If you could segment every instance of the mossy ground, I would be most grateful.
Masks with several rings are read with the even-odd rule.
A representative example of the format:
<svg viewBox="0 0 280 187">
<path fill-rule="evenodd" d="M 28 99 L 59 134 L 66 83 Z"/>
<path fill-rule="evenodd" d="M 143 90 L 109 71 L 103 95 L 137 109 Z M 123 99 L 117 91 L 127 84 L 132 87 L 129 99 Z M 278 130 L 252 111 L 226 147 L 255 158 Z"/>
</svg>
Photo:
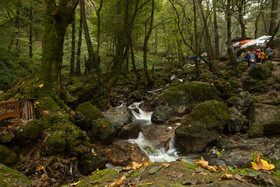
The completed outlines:
<svg viewBox="0 0 280 187">
<path fill-rule="evenodd" d="M 79 187 L 94 186 L 98 186 L 102 187 L 108 185 L 112 183 L 123 176 L 127 176 L 123 183 L 124 186 L 131 186 L 139 184 L 147 184 L 145 186 L 154 186 L 158 187 L 163 186 L 172 186 L 198 185 L 221 186 L 226 186 L 229 184 L 234 185 L 239 184 L 242 186 L 249 186 L 253 184 L 261 185 L 265 184 L 276 185 L 274 186 L 280 185 L 279 180 L 280 175 L 276 174 L 274 175 L 270 175 L 260 172 L 253 171 L 252 169 L 235 170 L 224 172 L 220 170 L 216 172 L 212 173 L 195 165 L 180 161 L 175 161 L 177 162 L 165 163 L 170 165 L 164 168 L 163 163 L 153 163 L 147 166 L 143 166 L 139 169 L 127 171 L 120 169 L 107 169 L 94 172 L 93 174 L 80 181 L 77 185 Z M 235 178 L 227 180 L 222 180 L 221 176 L 226 173 L 234 175 L 237 174 L 240 176 L 240 179 Z"/>
</svg>

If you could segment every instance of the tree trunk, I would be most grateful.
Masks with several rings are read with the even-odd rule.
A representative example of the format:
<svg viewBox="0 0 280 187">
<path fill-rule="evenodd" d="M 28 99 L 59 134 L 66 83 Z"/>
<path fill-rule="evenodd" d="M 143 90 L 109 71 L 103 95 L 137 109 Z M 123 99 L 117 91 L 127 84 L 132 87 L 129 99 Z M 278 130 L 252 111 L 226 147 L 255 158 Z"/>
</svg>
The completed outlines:
<svg viewBox="0 0 280 187">
<path fill-rule="evenodd" d="M 231 10 L 230 8 L 231 4 L 231 0 L 227 0 L 226 10 L 226 14 L 227 30 L 227 50 L 230 60 L 233 65 L 236 65 L 237 63 L 235 56 L 232 50 L 231 33 Z"/>
<path fill-rule="evenodd" d="M 33 8 L 32 1 L 30 1 L 29 17 L 30 24 L 29 29 L 29 58 L 32 58 L 33 56 Z"/>
<path fill-rule="evenodd" d="M 243 40 L 245 40 L 247 38 L 246 35 L 246 27 L 244 21 L 243 15 L 245 14 L 244 11 L 245 11 L 246 1 L 244 0 L 237 0 L 236 3 L 236 5 L 238 13 L 238 21 L 240 25 L 241 35 Z"/>
<path fill-rule="evenodd" d="M 72 48 L 71 53 L 70 68 L 70 76 L 74 75 L 75 65 L 75 38 L 76 30 L 75 25 L 76 27 L 75 20 L 75 10 L 73 14 L 72 30 L 72 43 L 71 50 Z"/>
<path fill-rule="evenodd" d="M 215 46 L 215 50 L 216 56 L 219 56 L 219 37 L 218 30 L 217 17 L 216 8 L 217 0 L 214 1 L 214 5 L 213 9 L 214 13 L 213 12 L 214 16 L 214 32 L 215 34 L 214 33 Z"/>
<path fill-rule="evenodd" d="M 269 34 L 270 35 L 272 35 L 275 29 L 277 21 L 278 11 L 279 11 L 278 8 L 278 0 L 272 0 L 271 8 L 270 19 Z"/>
<path fill-rule="evenodd" d="M 23 102 L 23 106 L 22 119 L 25 120 L 32 120 L 36 119 L 35 116 L 34 104 L 34 100 L 30 99 L 25 99 Z"/>
<path fill-rule="evenodd" d="M 151 14 L 150 18 L 147 19 L 145 23 L 145 34 L 143 50 L 143 56 L 144 70 L 146 78 L 148 82 L 148 87 L 152 87 L 154 83 L 149 73 L 149 71 L 147 66 L 147 62 L 148 46 L 148 42 L 150 38 L 153 28 L 154 15 L 154 11 L 155 5 L 154 0 L 152 0 Z M 147 32 L 147 23 L 149 19 L 150 21 L 149 27 Z"/>
<path fill-rule="evenodd" d="M 83 28 L 82 23 L 82 18 L 81 20 L 82 10 L 80 5 L 80 13 L 79 28 L 78 44 L 77 49 L 77 56 L 76 65 L 75 74 L 77 75 L 81 75 L 81 70 L 80 65 L 81 57 L 80 59 L 81 53 L 82 37 L 82 29 L 83 31 L 82 26 Z"/>
<path fill-rule="evenodd" d="M 88 59 L 85 63 L 85 74 L 87 74 L 92 68 L 96 67 L 96 65 L 94 61 L 95 59 L 95 55 L 92 44 L 87 23 L 85 9 L 85 5 L 84 0 L 80 0 L 80 6 L 82 14 L 81 16 L 83 28 L 84 28 L 84 33 L 87 46 L 88 52 Z"/>
<path fill-rule="evenodd" d="M 194 1 L 196 2 L 196 6 L 202 27 L 204 29 L 205 37 L 204 36 L 205 43 L 205 47 L 207 51 L 209 60 L 212 61 L 210 60 L 215 60 L 215 57 L 213 49 L 211 43 L 211 38 L 209 32 L 208 26 L 203 12 L 202 6 L 200 0 L 199 0 Z"/>
<path fill-rule="evenodd" d="M 44 16 L 44 34 L 42 42 L 42 49 L 43 53 L 42 58 L 42 62 L 40 68 L 38 72 L 38 77 L 46 84 L 50 85 L 59 92 L 61 89 L 61 77 L 62 63 L 63 51 L 64 37 L 66 32 L 67 26 L 71 23 L 72 19 L 72 15 L 77 5 L 78 0 L 61 0 L 57 6 L 55 0 L 45 0 L 44 9 L 45 9 Z"/>
</svg>

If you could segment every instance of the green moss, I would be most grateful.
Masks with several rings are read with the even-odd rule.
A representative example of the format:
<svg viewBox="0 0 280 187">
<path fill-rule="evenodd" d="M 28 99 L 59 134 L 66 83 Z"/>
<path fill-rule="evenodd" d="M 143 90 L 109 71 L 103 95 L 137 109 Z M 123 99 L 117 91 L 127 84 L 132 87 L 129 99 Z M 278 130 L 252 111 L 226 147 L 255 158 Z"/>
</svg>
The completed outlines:
<svg viewBox="0 0 280 187">
<path fill-rule="evenodd" d="M 258 137 L 263 137 L 264 131 L 264 126 L 262 124 L 256 123 L 251 123 L 249 126 L 249 128 L 248 133 L 250 137 L 255 137 L 253 138 Z"/>
<path fill-rule="evenodd" d="M 89 102 L 87 102 L 80 104 L 76 109 L 76 111 L 81 113 L 84 117 L 85 121 L 85 123 L 91 124 L 91 121 L 99 118 L 103 117 L 103 115 L 102 111 L 97 108 L 94 106 Z"/>
<path fill-rule="evenodd" d="M 269 67 L 269 65 L 259 65 L 255 66 L 255 67 L 251 69 L 250 68 L 249 75 L 256 79 L 263 80 L 264 80 L 270 77 L 272 74 L 271 70 L 267 67 Z"/>
<path fill-rule="evenodd" d="M 67 143 L 67 137 L 65 132 L 61 131 L 58 131 L 53 134 L 49 135 L 46 139 L 45 146 L 44 144 L 44 149 L 46 153 L 46 154 L 50 155 L 58 153 L 63 153 L 65 151 Z"/>
<path fill-rule="evenodd" d="M 20 129 L 16 135 L 16 139 L 21 141 L 25 141 L 29 140 L 31 141 L 36 140 L 41 137 L 43 129 L 43 125 L 42 125 L 41 121 L 37 120 L 33 120 L 27 123 L 27 124 Z"/>
<path fill-rule="evenodd" d="M 15 136 L 14 134 L 7 134 L 9 135 L 5 135 L 1 137 L 0 138 L 0 143 L 10 143 L 13 139 Z"/>
<path fill-rule="evenodd" d="M 0 164 L 0 186 L 6 187 L 21 186 L 27 187 L 31 187 L 31 181 L 25 176 L 21 174 L 17 171 L 10 168 L 2 164 Z"/>
<path fill-rule="evenodd" d="M 101 118 L 103 119 L 94 120 L 92 121 L 92 125 L 91 129 L 92 137 L 93 140 L 100 140 L 106 142 L 111 142 L 112 138 L 115 136 L 116 132 L 116 131 L 112 124 L 108 120 Z"/>
<path fill-rule="evenodd" d="M 18 160 L 16 153 L 14 151 L 7 147 L 3 145 L 0 145 L 0 162 L 3 164 L 7 165 L 11 165 L 15 163 L 16 161 L 17 163 L 17 158 Z"/>
</svg>

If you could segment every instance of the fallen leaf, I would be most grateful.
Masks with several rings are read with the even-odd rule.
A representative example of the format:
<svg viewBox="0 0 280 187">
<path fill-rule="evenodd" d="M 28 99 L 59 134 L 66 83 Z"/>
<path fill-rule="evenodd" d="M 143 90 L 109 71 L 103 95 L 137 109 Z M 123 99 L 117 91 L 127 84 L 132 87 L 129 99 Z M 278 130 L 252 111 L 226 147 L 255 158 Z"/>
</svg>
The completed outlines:
<svg viewBox="0 0 280 187">
<path fill-rule="evenodd" d="M 222 180 L 232 179 L 233 177 L 233 175 L 231 174 L 224 174 L 219 178 Z"/>
<path fill-rule="evenodd" d="M 138 184 L 131 187 L 134 187 L 147 185 L 152 185 L 154 183 L 145 183 L 141 184 Z"/>
<path fill-rule="evenodd" d="M 44 87 L 44 84 L 40 84 L 39 86 L 40 88 Z"/>
<path fill-rule="evenodd" d="M 276 167 L 272 164 L 268 164 L 268 162 L 262 159 L 261 158 L 257 153 L 256 158 L 256 162 L 251 162 L 252 166 L 253 169 L 256 170 L 261 170 L 259 169 L 266 170 L 271 170 L 275 168 Z"/>
<path fill-rule="evenodd" d="M 170 164 L 164 163 L 161 165 L 165 168 L 167 168 L 171 165 Z"/>
<path fill-rule="evenodd" d="M 149 161 L 147 161 L 143 158 L 141 163 L 146 166 L 150 165 Z"/>
<path fill-rule="evenodd" d="M 117 187 L 121 185 L 126 178 L 126 176 L 122 176 L 121 178 L 114 182 L 109 185 L 108 187 Z"/>
<path fill-rule="evenodd" d="M 225 172 L 229 170 L 223 167 L 224 166 L 219 165 L 219 168 L 223 171 Z"/>
<path fill-rule="evenodd" d="M 143 164 L 139 164 L 135 162 L 132 162 L 132 166 L 133 170 L 135 170 L 143 166 L 141 165 Z"/>
<path fill-rule="evenodd" d="M 106 125 L 102 125 L 103 128 L 106 128 Z"/>
<path fill-rule="evenodd" d="M 131 149 L 131 151 L 134 151 L 134 146 L 132 144 Z"/>
<path fill-rule="evenodd" d="M 199 166 L 212 172 L 214 172 L 218 169 L 214 166 L 210 166 L 208 165 L 208 161 L 205 161 L 202 157 L 201 160 L 194 160 L 194 163 Z"/>
</svg>

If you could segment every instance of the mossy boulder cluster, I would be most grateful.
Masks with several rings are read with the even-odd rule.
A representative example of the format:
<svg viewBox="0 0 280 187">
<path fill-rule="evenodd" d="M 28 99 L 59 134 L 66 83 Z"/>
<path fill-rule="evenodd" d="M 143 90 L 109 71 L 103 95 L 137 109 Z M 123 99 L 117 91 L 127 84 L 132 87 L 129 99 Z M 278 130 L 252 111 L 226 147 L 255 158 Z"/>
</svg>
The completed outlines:
<svg viewBox="0 0 280 187">
<path fill-rule="evenodd" d="M 91 132 L 91 136 L 92 140 L 97 140 L 101 141 L 105 143 L 111 143 L 116 134 L 116 130 L 115 129 L 111 123 L 111 122 L 105 119 L 99 119 L 97 120 L 92 120 L 92 126 L 90 132 Z"/>
<path fill-rule="evenodd" d="M 19 141 L 21 142 L 34 141 L 38 139 L 42 136 L 43 126 L 42 122 L 38 120 L 32 120 L 34 121 L 30 121 L 18 131 L 15 138 Z"/>
<path fill-rule="evenodd" d="M 176 86 L 172 87 L 168 87 L 161 92 L 161 94 L 157 95 L 147 102 L 148 103 L 155 107 L 160 105 L 173 107 L 177 113 L 182 114 L 191 112 L 192 110 L 197 104 L 206 100 L 220 100 L 219 96 L 219 93 L 213 84 L 202 82 L 192 81 L 194 82 L 190 82 L 182 83 Z"/>
<path fill-rule="evenodd" d="M 209 100 L 202 103 L 196 106 L 189 115 L 187 115 L 181 126 L 178 127 L 175 132 L 175 138 L 176 146 L 180 151 L 188 153 L 193 153 L 202 152 L 206 147 L 208 145 L 218 139 L 223 132 L 224 126 L 229 122 L 231 118 L 230 114 L 226 105 L 221 102 L 213 100 Z"/>
</svg>

